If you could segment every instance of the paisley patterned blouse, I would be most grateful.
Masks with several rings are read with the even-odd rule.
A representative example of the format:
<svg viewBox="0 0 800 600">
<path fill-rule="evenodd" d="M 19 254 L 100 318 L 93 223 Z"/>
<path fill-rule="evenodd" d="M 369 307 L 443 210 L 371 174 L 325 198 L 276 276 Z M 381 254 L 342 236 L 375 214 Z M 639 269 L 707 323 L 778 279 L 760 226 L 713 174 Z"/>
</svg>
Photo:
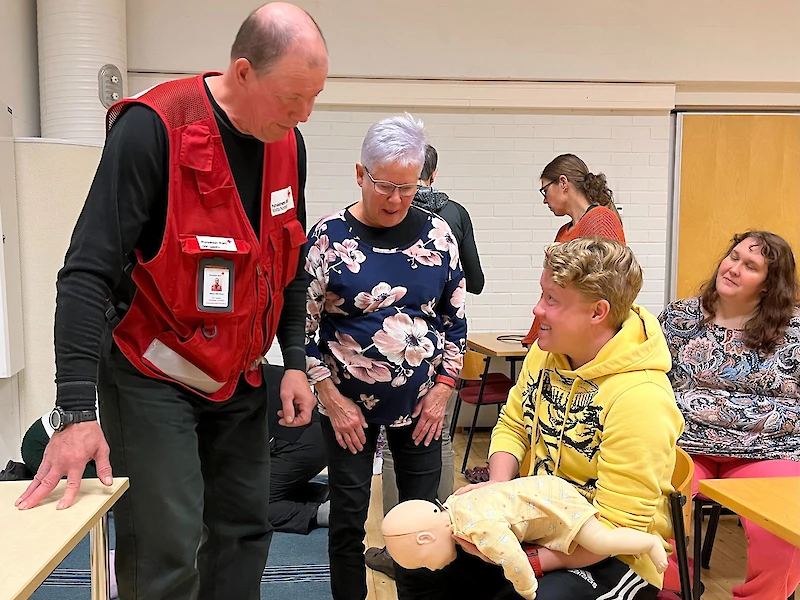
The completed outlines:
<svg viewBox="0 0 800 600">
<path fill-rule="evenodd" d="M 741 331 L 722 327 L 713 324 L 703 325 L 699 296 L 670 303 L 659 318 L 671 352 L 673 365 L 669 375 L 679 407 L 685 417 L 686 429 L 678 444 L 692 454 L 762 460 L 785 459 L 800 461 L 800 308 L 796 308 L 784 335 L 784 339 L 773 353 L 767 355 L 750 350 L 743 344 Z"/>
<path fill-rule="evenodd" d="M 310 232 L 305 270 L 311 275 L 307 296 L 306 337 L 306 365 L 309 381 L 313 384 L 329 376 L 339 391 L 359 405 L 368 423 L 397 427 L 411 425 L 414 407 L 433 385 L 437 374 L 456 380 L 460 372 L 466 347 L 465 281 L 454 236 L 444 220 L 426 211 L 423 226 L 413 242 L 404 247 L 392 249 L 373 248 L 355 234 L 345 218 L 345 211 L 340 211 L 321 220 Z M 320 413 L 325 414 L 325 409 L 319 404 Z"/>
</svg>

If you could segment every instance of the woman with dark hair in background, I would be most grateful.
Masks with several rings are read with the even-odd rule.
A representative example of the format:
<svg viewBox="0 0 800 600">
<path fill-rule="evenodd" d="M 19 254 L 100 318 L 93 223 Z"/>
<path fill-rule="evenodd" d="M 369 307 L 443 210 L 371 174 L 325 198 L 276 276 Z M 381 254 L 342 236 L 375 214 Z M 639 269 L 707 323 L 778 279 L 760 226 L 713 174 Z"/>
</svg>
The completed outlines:
<svg viewBox="0 0 800 600">
<path fill-rule="evenodd" d="M 598 236 L 626 243 L 622 223 L 613 200 L 613 192 L 608 188 L 605 174 L 591 173 L 585 162 L 573 154 L 564 154 L 554 158 L 543 170 L 540 176 L 542 200 L 556 216 L 568 216 L 572 219 L 560 228 L 555 238 L 556 243 L 569 241 L 583 237 Z M 538 337 L 539 325 L 538 320 L 534 319 L 531 329 L 522 342 L 525 347 L 531 347 Z"/>
</svg>

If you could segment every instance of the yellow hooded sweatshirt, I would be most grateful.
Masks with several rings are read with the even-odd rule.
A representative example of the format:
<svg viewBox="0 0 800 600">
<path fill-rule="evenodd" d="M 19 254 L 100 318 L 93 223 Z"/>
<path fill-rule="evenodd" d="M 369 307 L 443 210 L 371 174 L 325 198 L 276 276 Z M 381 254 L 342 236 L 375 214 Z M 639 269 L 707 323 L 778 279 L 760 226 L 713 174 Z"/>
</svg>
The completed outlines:
<svg viewBox="0 0 800 600">
<path fill-rule="evenodd" d="M 572 483 L 599 510 L 598 519 L 609 528 L 627 527 L 660 535 L 667 550 L 672 533 L 668 497 L 673 490 L 671 477 L 675 464 L 675 445 L 685 425 L 666 374 L 671 366 L 670 354 L 657 319 L 641 307 L 633 306 L 621 329 L 600 351 L 594 360 L 573 371 L 566 357 L 541 350 L 536 343 L 528 354 L 516 384 L 512 390 L 493 431 L 489 454 L 500 451 L 514 455 L 522 466 L 520 475 L 556 475 Z M 644 579 L 659 588 L 663 586 L 663 577 L 645 554 L 637 560 L 630 556 L 617 557 Z"/>
</svg>

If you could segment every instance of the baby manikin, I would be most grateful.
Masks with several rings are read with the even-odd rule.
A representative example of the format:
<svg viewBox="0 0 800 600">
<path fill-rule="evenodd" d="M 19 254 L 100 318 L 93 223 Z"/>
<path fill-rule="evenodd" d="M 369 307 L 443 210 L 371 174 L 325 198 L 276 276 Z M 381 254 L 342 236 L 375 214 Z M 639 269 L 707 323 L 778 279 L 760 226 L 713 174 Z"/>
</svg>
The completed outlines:
<svg viewBox="0 0 800 600">
<path fill-rule="evenodd" d="M 426 568 L 433 570 L 442 569 L 456 558 L 456 538 L 471 542 L 486 557 L 503 568 L 505 576 L 513 585 L 518 594 L 529 600 L 536 598 L 537 579 L 520 542 L 534 543 L 555 551 L 570 554 L 579 545 L 598 555 L 629 555 L 648 554 L 660 573 L 667 569 L 667 555 L 659 536 L 627 528 L 607 529 L 596 517 L 597 511 L 569 482 L 554 476 L 532 476 L 487 485 L 459 495 L 451 495 L 444 504 L 444 510 L 432 503 L 420 500 L 411 500 L 397 505 L 383 518 L 382 531 L 388 552 L 398 564 L 407 569 Z"/>
</svg>

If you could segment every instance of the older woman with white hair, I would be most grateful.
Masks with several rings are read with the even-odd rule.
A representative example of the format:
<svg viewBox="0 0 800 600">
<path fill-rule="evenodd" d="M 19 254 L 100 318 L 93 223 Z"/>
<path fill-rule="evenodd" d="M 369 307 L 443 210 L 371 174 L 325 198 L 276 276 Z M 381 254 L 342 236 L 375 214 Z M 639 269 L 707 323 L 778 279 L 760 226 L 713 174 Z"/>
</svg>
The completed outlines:
<svg viewBox="0 0 800 600">
<path fill-rule="evenodd" d="M 324 435 L 329 455 L 330 515 L 329 545 L 333 599 L 356 600 L 367 598 L 363 540 L 369 502 L 373 457 L 381 424 L 387 427 L 387 440 L 394 456 L 400 500 L 417 499 L 435 500 L 441 472 L 441 430 L 447 402 L 461 368 L 466 341 L 465 282 L 454 237 L 446 222 L 430 212 L 411 206 L 424 158 L 426 141 L 422 122 L 408 115 L 387 118 L 371 126 L 362 144 L 361 162 L 356 164 L 356 180 L 361 190 L 361 201 L 319 221 L 309 235 L 306 269 L 309 275 L 306 348 L 308 376 L 317 391 Z M 406 575 L 398 568 L 397 579 Z"/>
</svg>

